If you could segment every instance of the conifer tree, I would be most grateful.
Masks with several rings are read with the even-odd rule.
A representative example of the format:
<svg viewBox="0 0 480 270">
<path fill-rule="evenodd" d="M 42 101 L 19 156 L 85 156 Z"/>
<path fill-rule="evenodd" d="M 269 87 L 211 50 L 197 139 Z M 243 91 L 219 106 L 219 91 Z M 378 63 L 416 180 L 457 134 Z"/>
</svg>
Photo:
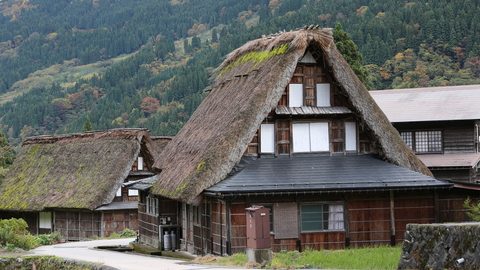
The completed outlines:
<svg viewBox="0 0 480 270">
<path fill-rule="evenodd" d="M 335 42 L 337 48 L 351 67 L 358 77 L 364 84 L 367 88 L 371 88 L 371 84 L 369 80 L 368 71 L 364 65 L 363 57 L 359 50 L 357 46 L 348 34 L 348 33 L 343 30 L 341 24 L 337 23 L 334 30 L 333 34 Z"/>
</svg>

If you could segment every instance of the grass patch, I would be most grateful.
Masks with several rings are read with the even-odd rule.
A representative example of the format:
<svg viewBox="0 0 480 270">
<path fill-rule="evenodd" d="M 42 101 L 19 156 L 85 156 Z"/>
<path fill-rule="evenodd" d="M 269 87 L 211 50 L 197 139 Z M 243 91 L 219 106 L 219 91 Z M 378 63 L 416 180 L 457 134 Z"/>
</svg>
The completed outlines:
<svg viewBox="0 0 480 270">
<path fill-rule="evenodd" d="M 0 269 L 24 269 L 53 270 L 61 269 L 64 270 L 97 270 L 101 269 L 101 265 L 93 263 L 73 261 L 52 256 L 25 256 L 20 258 L 5 257 L 1 257 L 0 264 Z"/>
<path fill-rule="evenodd" d="M 294 251 L 274 253 L 273 259 L 270 265 L 267 265 L 267 268 L 278 269 L 296 269 L 309 268 L 332 269 L 355 269 L 382 270 L 397 269 L 401 253 L 401 247 L 378 246 L 380 247 L 358 248 L 339 250 L 308 250 L 301 252 Z M 231 256 L 225 257 L 207 256 L 198 258 L 193 262 L 204 264 L 213 264 L 225 266 L 238 266 L 243 267 L 248 266 L 246 254 L 242 253 L 238 253 Z"/>
<path fill-rule="evenodd" d="M 393 247 L 382 246 L 378 247 L 364 248 L 338 250 L 323 250 L 321 251 L 307 250 L 301 253 L 297 252 L 285 252 L 275 253 L 274 257 L 271 264 L 271 268 L 308 268 L 363 269 L 395 269 L 397 268 L 401 252 L 401 247 Z"/>
<path fill-rule="evenodd" d="M 115 232 L 111 233 L 108 239 L 129 238 L 135 237 L 137 236 L 137 232 L 134 230 L 127 228 L 125 228 L 122 232 L 118 233 Z"/>
</svg>

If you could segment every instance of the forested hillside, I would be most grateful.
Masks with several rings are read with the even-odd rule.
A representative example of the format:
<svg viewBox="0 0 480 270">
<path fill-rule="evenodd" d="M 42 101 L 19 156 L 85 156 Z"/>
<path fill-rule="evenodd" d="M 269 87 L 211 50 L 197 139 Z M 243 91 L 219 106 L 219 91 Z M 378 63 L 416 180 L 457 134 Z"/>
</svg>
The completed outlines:
<svg viewBox="0 0 480 270">
<path fill-rule="evenodd" d="M 333 27 L 339 22 L 349 34 L 363 55 L 366 68 L 369 72 L 369 87 L 378 89 L 480 83 L 480 6 L 477 0 L 440 0 L 410 1 L 388 0 L 252 0 L 246 1 L 224 0 L 4 0 L 0 4 L 0 126 L 11 142 L 17 143 L 24 137 L 38 134 L 82 131 L 86 121 L 95 129 L 122 127 L 147 127 L 155 134 L 174 135 L 201 101 L 211 73 L 227 53 L 251 39 L 267 34 L 314 24 L 324 27 Z"/>
</svg>

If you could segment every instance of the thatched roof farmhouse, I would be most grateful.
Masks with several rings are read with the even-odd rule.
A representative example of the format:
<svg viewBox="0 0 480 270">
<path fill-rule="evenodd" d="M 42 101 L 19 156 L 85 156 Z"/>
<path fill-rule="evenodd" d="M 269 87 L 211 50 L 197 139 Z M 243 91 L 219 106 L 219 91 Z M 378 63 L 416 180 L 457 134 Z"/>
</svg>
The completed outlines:
<svg viewBox="0 0 480 270">
<path fill-rule="evenodd" d="M 292 77 L 299 60 L 309 51 L 315 59 L 323 59 L 337 84 L 345 96 L 349 98 L 354 111 L 362 120 L 361 124 L 370 130 L 378 150 L 377 154 L 392 163 L 430 176 L 432 174 L 402 141 L 398 133 L 392 126 L 335 46 L 330 29 L 302 30 L 281 33 L 253 40 L 229 54 L 217 70 L 210 92 L 186 124 L 167 146 L 153 167 L 162 171 L 152 189 L 152 193 L 185 202 L 194 202 L 203 190 L 223 180 L 240 160 L 260 125 L 273 109 L 281 110 L 277 105 Z"/>
<path fill-rule="evenodd" d="M 110 130 L 54 136 L 41 136 L 28 138 L 24 141 L 16 159 L 5 178 L 0 185 L 0 216 L 14 216 L 18 213 L 32 213 L 27 219 L 32 227 L 37 226 L 38 217 L 34 217 L 40 212 L 55 212 L 55 215 L 47 214 L 46 220 L 51 219 L 58 229 L 57 219 L 62 219 L 62 214 L 56 211 L 65 210 L 65 220 L 69 219 L 79 211 L 85 214 L 90 213 L 89 220 L 101 223 L 104 228 L 114 230 L 116 225 L 106 224 L 99 220 L 100 213 L 92 212 L 97 210 L 105 212 L 103 216 L 114 211 L 121 211 L 116 215 L 123 215 L 129 219 L 128 223 L 135 227 L 138 195 L 123 187 L 125 182 L 153 176 L 154 172 L 152 168 L 155 157 L 159 155 L 169 138 L 162 137 L 151 140 L 148 130 L 144 129 L 114 129 Z M 80 216 L 79 220 L 88 219 Z"/>
</svg>

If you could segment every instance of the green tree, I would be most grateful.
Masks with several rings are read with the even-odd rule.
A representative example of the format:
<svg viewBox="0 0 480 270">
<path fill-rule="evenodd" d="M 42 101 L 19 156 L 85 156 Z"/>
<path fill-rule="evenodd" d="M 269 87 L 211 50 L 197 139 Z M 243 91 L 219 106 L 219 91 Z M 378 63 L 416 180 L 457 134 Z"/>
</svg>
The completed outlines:
<svg viewBox="0 0 480 270">
<path fill-rule="evenodd" d="M 10 146 L 6 137 L 2 131 L 0 129 L 0 179 L 2 179 L 5 175 L 7 171 L 7 169 L 13 162 L 15 157 L 15 153 L 14 148 Z"/>
<path fill-rule="evenodd" d="M 364 65 L 363 57 L 357 46 L 348 34 L 348 33 L 344 31 L 340 23 L 337 23 L 334 29 L 333 34 L 336 46 L 358 77 L 364 84 L 367 88 L 371 88 L 371 84 L 369 80 L 369 76 L 367 68 Z"/>
<path fill-rule="evenodd" d="M 91 118 L 87 116 L 87 117 L 84 123 L 83 127 L 83 131 L 85 132 L 92 131 L 93 127 L 92 129 L 92 124 L 90 119 Z"/>
</svg>

